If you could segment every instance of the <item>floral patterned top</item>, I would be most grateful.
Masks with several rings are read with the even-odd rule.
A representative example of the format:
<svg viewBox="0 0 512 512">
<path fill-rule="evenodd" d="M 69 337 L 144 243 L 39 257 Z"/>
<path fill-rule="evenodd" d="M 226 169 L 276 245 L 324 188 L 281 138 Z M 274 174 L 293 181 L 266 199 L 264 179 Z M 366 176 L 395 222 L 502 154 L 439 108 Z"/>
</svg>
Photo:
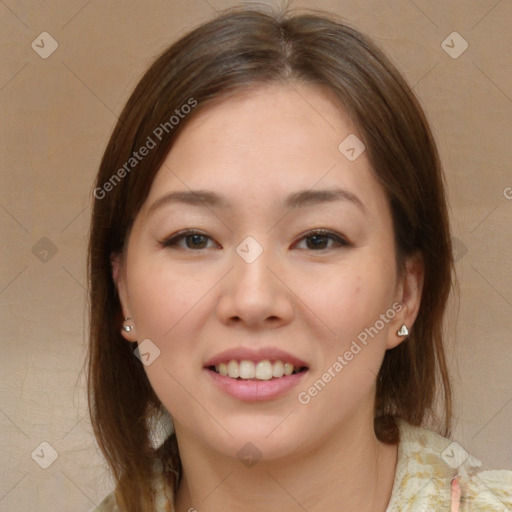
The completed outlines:
<svg viewBox="0 0 512 512">
<path fill-rule="evenodd" d="M 386 512 L 430 512 L 434 511 L 461 512 L 512 512 L 512 470 L 493 470 L 485 469 L 480 461 L 467 453 L 462 446 L 427 429 L 413 426 L 403 420 L 399 420 L 400 440 L 398 447 L 398 457 L 392 493 Z M 174 512 L 173 499 L 157 469 L 155 473 L 154 496 L 155 496 L 153 512 Z M 123 512 L 117 505 L 113 491 L 92 512 Z"/>
</svg>

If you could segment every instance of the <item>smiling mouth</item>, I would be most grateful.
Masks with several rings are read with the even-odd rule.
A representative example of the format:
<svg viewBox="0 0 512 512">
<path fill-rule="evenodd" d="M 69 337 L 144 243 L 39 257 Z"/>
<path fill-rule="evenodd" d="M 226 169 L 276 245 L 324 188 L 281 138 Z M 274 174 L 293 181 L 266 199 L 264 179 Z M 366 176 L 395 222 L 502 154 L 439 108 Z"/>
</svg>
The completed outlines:
<svg viewBox="0 0 512 512">
<path fill-rule="evenodd" d="M 309 369 L 304 366 L 294 366 L 293 364 L 279 360 L 271 361 L 267 359 L 256 363 L 248 360 L 240 360 L 242 361 L 233 360 L 227 361 L 214 366 L 207 367 L 207 369 L 227 378 L 242 380 L 260 380 L 264 381 L 275 380 L 294 374 L 305 372 Z"/>
</svg>

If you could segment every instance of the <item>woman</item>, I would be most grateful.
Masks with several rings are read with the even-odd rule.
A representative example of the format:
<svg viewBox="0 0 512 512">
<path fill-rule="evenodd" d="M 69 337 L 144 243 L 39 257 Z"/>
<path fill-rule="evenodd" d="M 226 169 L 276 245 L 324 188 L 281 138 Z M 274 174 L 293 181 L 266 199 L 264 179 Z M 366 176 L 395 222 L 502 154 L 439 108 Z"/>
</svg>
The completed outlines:
<svg viewBox="0 0 512 512">
<path fill-rule="evenodd" d="M 91 319 L 89 379 L 91 416 L 97 439 L 118 485 L 97 509 L 104 511 L 354 510 L 363 511 L 434 510 L 512 510 L 512 471 L 486 471 L 457 444 L 450 441 L 451 397 L 443 346 L 442 320 L 453 277 L 450 235 L 441 167 L 433 138 L 420 105 L 399 73 L 381 52 L 359 32 L 321 15 L 268 14 L 234 9 L 192 31 L 164 52 L 141 79 L 122 113 L 104 155 L 96 183 L 89 256 Z M 158 438 L 154 431 L 164 418 L 172 418 L 172 428 Z"/>
</svg>

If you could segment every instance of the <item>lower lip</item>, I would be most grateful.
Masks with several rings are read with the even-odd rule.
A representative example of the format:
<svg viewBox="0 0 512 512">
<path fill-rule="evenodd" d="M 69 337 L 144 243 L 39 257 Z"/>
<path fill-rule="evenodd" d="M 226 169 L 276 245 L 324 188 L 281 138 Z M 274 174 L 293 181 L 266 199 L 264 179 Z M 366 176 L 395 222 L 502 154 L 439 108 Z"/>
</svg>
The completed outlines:
<svg viewBox="0 0 512 512">
<path fill-rule="evenodd" d="M 235 379 L 221 375 L 205 367 L 205 371 L 209 374 L 213 381 L 221 390 L 234 397 L 241 400 L 254 401 L 260 401 L 273 399 L 282 396 L 299 383 L 308 371 L 306 370 L 302 372 L 269 380 L 251 380 Z"/>
</svg>

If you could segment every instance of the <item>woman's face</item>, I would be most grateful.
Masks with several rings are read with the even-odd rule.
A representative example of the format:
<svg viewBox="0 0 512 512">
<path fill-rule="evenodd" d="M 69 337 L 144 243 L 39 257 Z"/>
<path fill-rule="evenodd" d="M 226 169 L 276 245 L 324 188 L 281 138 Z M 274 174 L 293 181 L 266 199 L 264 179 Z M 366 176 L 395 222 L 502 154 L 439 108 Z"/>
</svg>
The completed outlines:
<svg viewBox="0 0 512 512">
<path fill-rule="evenodd" d="M 249 441 L 268 459 L 303 453 L 349 429 L 372 425 L 376 377 L 385 352 L 403 340 L 396 334 L 403 322 L 410 328 L 416 316 L 421 288 L 421 266 L 409 260 L 405 279 L 397 275 L 391 213 L 385 194 L 372 174 L 366 153 L 356 137 L 357 131 L 346 114 L 316 87 L 296 84 L 263 86 L 205 110 L 185 127 L 155 178 L 148 196 L 135 221 L 124 254 L 114 272 L 125 316 L 131 318 L 135 330 L 123 336 L 139 343 L 146 373 L 157 395 L 173 417 L 178 439 L 191 438 L 229 457 L 240 456 Z M 208 193 L 203 203 L 192 191 Z"/>
</svg>

